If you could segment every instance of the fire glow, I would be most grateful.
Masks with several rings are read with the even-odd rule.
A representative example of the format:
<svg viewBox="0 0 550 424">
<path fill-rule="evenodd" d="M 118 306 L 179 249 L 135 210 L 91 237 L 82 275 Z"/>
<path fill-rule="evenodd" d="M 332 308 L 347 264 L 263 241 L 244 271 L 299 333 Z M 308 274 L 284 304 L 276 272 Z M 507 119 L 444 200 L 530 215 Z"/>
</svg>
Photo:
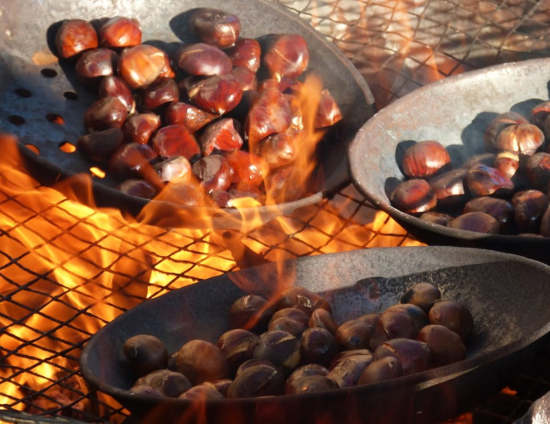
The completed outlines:
<svg viewBox="0 0 550 424">
<path fill-rule="evenodd" d="M 237 199 L 235 211 L 207 208 L 166 208 L 164 203 L 150 202 L 136 219 L 116 209 L 94 207 L 90 176 L 79 175 L 50 187 L 41 186 L 27 171 L 14 138 L 2 136 L 3 154 L 0 160 L 0 276 L 0 324 L 4 330 L 0 334 L 0 407 L 38 413 L 92 412 L 103 416 L 107 407 L 118 408 L 117 402 L 101 394 L 99 406 L 92 407 L 90 400 L 80 395 L 88 391 L 78 371 L 78 359 L 83 343 L 109 321 L 143 301 L 195 282 L 264 260 L 277 261 L 298 256 L 350 250 L 366 246 L 419 245 L 416 241 L 408 239 L 404 230 L 382 212 L 360 219 L 356 209 L 361 207 L 352 197 L 340 197 L 327 204 L 305 208 L 290 216 L 279 216 L 268 222 L 258 213 L 244 213 L 245 208 L 259 205 L 254 199 Z M 299 140 L 303 154 L 291 173 L 286 186 L 291 188 L 302 187 L 315 166 L 313 151 L 322 134 L 305 130 Z M 315 111 L 319 96 L 305 93 L 300 97 L 302 111 Z M 180 193 L 176 185 L 169 185 L 159 194 L 159 200 L 175 200 Z M 267 191 L 268 203 L 274 204 L 284 199 L 284 194 Z M 314 113 L 304 113 L 304 127 L 313 128 Z M 318 91 L 318 82 L 304 85 Z M 121 421 L 124 416 L 118 413 L 112 420 Z M 200 185 L 193 188 L 200 192 Z"/>
</svg>

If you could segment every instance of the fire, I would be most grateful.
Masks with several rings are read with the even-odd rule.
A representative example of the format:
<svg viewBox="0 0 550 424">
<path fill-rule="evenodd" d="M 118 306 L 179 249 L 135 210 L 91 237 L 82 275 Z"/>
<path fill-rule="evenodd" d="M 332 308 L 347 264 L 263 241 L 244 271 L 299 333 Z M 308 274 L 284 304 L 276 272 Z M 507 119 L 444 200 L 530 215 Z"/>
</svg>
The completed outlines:
<svg viewBox="0 0 550 424">
<path fill-rule="evenodd" d="M 156 202 L 149 203 L 137 218 L 125 215 L 119 209 L 94 207 L 91 177 L 80 175 L 49 187 L 42 186 L 28 174 L 14 137 L 2 136 L 3 154 L 0 160 L 0 243 L 0 326 L 4 329 L 0 334 L 0 405 L 12 409 L 44 413 L 62 413 L 63 408 L 84 413 L 92 408 L 89 401 L 78 394 L 88 392 L 84 382 L 77 373 L 79 354 L 83 344 L 105 324 L 144 300 L 219 274 L 268 260 L 279 263 L 288 258 L 356 249 L 366 246 L 419 244 L 407 237 L 406 232 L 382 212 L 364 215 L 359 212 L 362 196 L 350 189 L 329 201 L 302 209 L 289 216 L 281 216 L 268 220 L 259 213 L 254 199 L 238 199 L 234 211 L 209 207 L 177 208 L 165 202 L 177 198 L 181 185 L 168 185 L 160 194 Z M 288 187 L 302 187 L 315 166 L 313 152 L 322 134 L 313 130 L 314 110 L 319 98 L 320 85 L 318 80 L 312 79 L 304 83 L 305 91 L 296 99 L 303 111 L 304 130 L 299 139 L 304 155 L 288 176 Z M 108 407 L 118 409 L 117 402 L 100 394 L 99 415 Z M 268 191 L 268 202 L 273 208 L 285 193 Z M 286 268 L 280 272 L 288 278 L 281 281 L 281 289 L 292 282 L 292 269 Z M 200 186 L 194 184 L 191 189 L 200 194 Z M 124 416 L 120 414 L 111 418 L 119 422 Z"/>
</svg>

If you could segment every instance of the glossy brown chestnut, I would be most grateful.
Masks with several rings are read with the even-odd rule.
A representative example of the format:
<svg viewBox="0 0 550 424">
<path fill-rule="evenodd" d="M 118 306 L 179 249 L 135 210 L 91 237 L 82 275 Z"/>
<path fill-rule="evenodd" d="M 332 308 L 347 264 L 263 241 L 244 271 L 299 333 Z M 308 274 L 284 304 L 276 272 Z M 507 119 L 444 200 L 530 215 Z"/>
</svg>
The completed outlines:
<svg viewBox="0 0 550 424">
<path fill-rule="evenodd" d="M 293 371 L 289 376 L 286 381 L 286 386 L 293 385 L 294 382 L 304 377 L 314 376 L 316 375 L 321 376 L 325 376 L 328 374 L 329 370 L 323 366 L 315 363 L 311 363 L 302 366 Z"/>
<path fill-rule="evenodd" d="M 233 170 L 227 161 L 222 155 L 212 154 L 212 155 L 201 158 L 192 165 L 192 170 L 194 174 L 202 184 L 206 192 L 210 193 L 215 190 L 227 190 L 231 184 Z"/>
<path fill-rule="evenodd" d="M 216 46 L 203 43 L 196 43 L 184 46 L 177 51 L 175 56 L 175 60 L 179 68 L 189 74 L 199 76 L 206 76 L 221 75 L 230 73 L 232 69 L 232 62 L 228 55 Z"/>
<path fill-rule="evenodd" d="M 298 156 L 298 151 L 296 143 L 295 131 L 291 131 L 287 130 L 287 131 L 269 136 L 260 142 L 259 147 L 259 154 L 266 162 L 271 169 L 275 169 L 284 166 L 288 165 L 294 162 Z"/>
<path fill-rule="evenodd" d="M 464 169 L 456 169 L 445 172 L 433 177 L 429 182 L 441 206 L 455 207 L 463 203 L 467 198 L 464 179 L 468 170 Z"/>
<path fill-rule="evenodd" d="M 388 356 L 371 362 L 364 370 L 358 381 L 359 385 L 378 383 L 378 382 L 399 377 L 404 374 L 400 362 L 396 357 Z"/>
<path fill-rule="evenodd" d="M 421 308 L 427 313 L 436 301 L 439 301 L 441 298 L 441 293 L 438 288 L 431 284 L 426 282 L 419 282 L 406 291 L 404 295 L 401 298 L 401 303 L 405 304 L 407 303 L 416 305 Z"/>
<path fill-rule="evenodd" d="M 257 90 L 257 83 L 256 74 L 246 68 L 242 67 L 236 67 L 232 69 L 231 74 L 240 85 L 241 89 L 244 91 Z"/>
<path fill-rule="evenodd" d="M 545 137 L 542 131 L 535 125 L 526 123 L 524 124 L 520 124 L 510 125 L 501 130 L 495 141 L 494 146 L 497 150 L 504 151 L 508 151 L 525 155 L 531 155 L 535 153 L 539 147 L 543 144 Z"/>
<path fill-rule="evenodd" d="M 333 334 L 335 334 L 337 330 L 337 326 L 332 317 L 331 313 L 325 309 L 321 308 L 316 308 L 312 313 L 308 322 L 308 326 L 311 328 L 319 327 L 320 328 L 325 328 Z"/>
<path fill-rule="evenodd" d="M 107 76 L 102 79 L 100 83 L 99 90 L 99 97 L 115 97 L 119 99 L 126 107 L 129 114 L 134 113 L 135 109 L 135 101 L 131 91 L 127 84 L 121 78 L 114 76 Z"/>
<path fill-rule="evenodd" d="M 443 325 L 460 335 L 463 341 L 467 340 L 473 329 L 473 318 L 469 310 L 459 303 L 452 301 L 441 301 L 435 303 L 429 311 L 429 319 L 431 324 L 438 324 Z"/>
<path fill-rule="evenodd" d="M 90 159 L 97 162 L 107 162 L 111 156 L 122 144 L 124 140 L 124 136 L 122 130 L 119 128 L 111 128 L 106 130 L 94 132 L 81 136 L 78 140 L 77 144 L 79 149 Z"/>
<path fill-rule="evenodd" d="M 168 158 L 182 156 L 188 159 L 200 154 L 200 148 L 195 138 L 187 129 L 184 125 L 178 124 L 163 127 L 158 130 L 154 136 L 151 143 L 153 148 L 155 149 L 160 156 Z"/>
<path fill-rule="evenodd" d="M 418 340 L 425 342 L 430 349 L 432 356 L 432 362 L 436 365 L 444 365 L 464 359 L 466 354 L 466 348 L 463 343 L 461 337 L 453 331 L 442 325 L 427 325 L 418 333 Z"/>
<path fill-rule="evenodd" d="M 155 164 L 154 168 L 156 169 L 160 177 L 163 182 L 171 182 L 176 181 L 185 183 L 189 181 L 191 177 L 192 173 L 191 166 L 190 162 L 183 156 L 179 156 L 165 160 L 159 163 Z"/>
<path fill-rule="evenodd" d="M 160 391 L 164 395 L 170 397 L 177 397 L 187 390 L 191 388 L 191 384 L 185 375 L 166 369 L 161 369 L 159 370 L 153 371 L 142 377 L 137 380 L 134 385 L 138 386 L 142 385 L 149 386 Z"/>
<path fill-rule="evenodd" d="M 345 356 L 336 359 L 327 376 L 329 378 L 335 382 L 340 387 L 348 387 L 356 385 L 363 371 L 373 360 L 373 356 L 369 353 L 365 353 L 363 354 L 352 354 Z"/>
<path fill-rule="evenodd" d="M 406 312 L 401 310 L 394 310 L 386 309 L 380 316 L 378 324 L 382 327 L 387 339 L 402 338 L 415 338 L 418 332 L 414 322 L 410 315 Z"/>
<path fill-rule="evenodd" d="M 329 90 L 325 88 L 326 89 L 322 89 L 318 107 L 317 112 L 315 116 L 314 124 L 315 128 L 323 128 L 331 126 L 342 120 L 342 114 L 338 105 Z"/>
<path fill-rule="evenodd" d="M 141 114 L 136 114 L 129 117 L 126 121 L 123 128 L 125 136 L 129 142 L 134 142 L 142 144 L 147 144 L 152 134 L 159 128 L 161 121 L 160 117 L 153 113 L 143 113 Z"/>
<path fill-rule="evenodd" d="M 402 182 L 398 185 L 391 195 L 391 203 L 397 208 L 408 213 L 422 213 L 434 208 L 437 203 L 437 198 L 429 183 L 422 179 L 413 179 Z"/>
<path fill-rule="evenodd" d="M 268 45 L 264 52 L 263 63 L 268 70 L 271 77 L 278 81 L 282 81 L 285 78 L 293 79 L 301 75 L 307 68 L 309 61 L 309 51 L 305 39 L 301 36 L 297 34 L 287 34 L 285 35 L 275 35 L 268 41 Z"/>
<path fill-rule="evenodd" d="M 131 196 L 142 197 L 142 198 L 151 199 L 155 197 L 157 193 L 155 187 L 148 182 L 142 179 L 129 179 L 124 181 L 119 185 L 119 189 L 121 192 Z"/>
<path fill-rule="evenodd" d="M 376 349 L 373 355 L 374 359 L 377 360 L 390 356 L 397 358 L 401 364 L 403 373 L 405 375 L 423 371 L 429 368 L 431 361 L 431 353 L 427 344 L 423 342 L 415 340 L 403 338 L 396 338 L 385 342 Z"/>
<path fill-rule="evenodd" d="M 239 37 L 241 27 L 239 18 L 234 15 L 218 9 L 206 8 L 200 8 L 195 11 L 191 17 L 190 22 L 193 29 L 205 43 L 212 44 L 222 48 L 233 46 Z"/>
<path fill-rule="evenodd" d="M 338 327 L 335 334 L 338 343 L 346 349 L 359 349 L 368 347 L 369 345 L 370 338 L 373 333 L 376 322 L 372 323 L 366 322 L 364 320 L 354 319 L 345 322 Z"/>
<path fill-rule="evenodd" d="M 238 298 L 232 305 L 229 312 L 229 317 L 230 325 L 234 328 L 244 328 L 253 331 L 264 330 L 273 312 L 266 299 L 260 296 L 251 294 Z"/>
<path fill-rule="evenodd" d="M 450 157 L 445 147 L 438 142 L 433 140 L 426 140 L 414 144 L 405 151 L 402 162 L 402 168 L 405 175 L 411 178 L 422 178 L 431 176 L 450 162 Z"/>
<path fill-rule="evenodd" d="M 117 16 L 109 19 L 100 26 L 99 34 L 101 45 L 112 47 L 128 47 L 135 46 L 141 43 L 142 37 L 142 33 L 138 20 Z"/>
<path fill-rule="evenodd" d="M 231 370 L 235 371 L 243 362 L 253 357 L 253 353 L 255 348 L 259 342 L 259 337 L 255 334 L 249 331 L 242 329 L 232 329 L 224 333 L 218 338 L 217 345 L 226 358 Z"/>
<path fill-rule="evenodd" d="M 547 188 L 550 181 L 550 153 L 539 152 L 529 157 L 526 163 L 526 174 L 530 182 L 534 188 L 545 191 Z"/>
<path fill-rule="evenodd" d="M 243 141 L 237 128 L 238 123 L 233 118 L 222 118 L 208 125 L 199 138 L 201 149 L 204 155 L 210 155 L 215 150 L 225 151 L 229 152 L 240 149 L 243 144 Z"/>
<path fill-rule="evenodd" d="M 175 363 L 177 370 L 187 376 L 192 383 L 197 384 L 205 381 L 218 379 L 228 377 L 228 365 L 225 357 L 221 350 L 215 345 L 204 340 L 195 339 L 187 342 L 178 350 L 175 356 Z"/>
<path fill-rule="evenodd" d="M 119 67 L 119 71 L 120 75 L 130 87 L 134 89 L 146 87 L 155 81 L 161 76 L 161 72 L 165 70 L 167 62 L 167 55 L 161 50 L 153 46 L 144 44 L 140 44 L 123 50 L 120 56 Z"/>
<path fill-rule="evenodd" d="M 401 312 L 407 314 L 412 321 L 415 334 L 422 328 L 429 323 L 427 314 L 425 310 L 417 305 L 410 303 L 401 303 L 390 306 L 383 312 Z M 399 325 L 400 320 L 398 317 L 397 320 L 390 320 L 389 322 Z M 386 322 L 380 314 L 380 321 L 385 327 Z M 401 326 L 396 330 L 400 332 L 404 330 Z"/>
<path fill-rule="evenodd" d="M 514 207 L 514 221 L 517 227 L 520 232 L 531 232 L 538 233 L 541 219 L 549 204 L 549 200 L 547 195 L 538 190 L 531 189 L 515 193 L 511 200 Z"/>
<path fill-rule="evenodd" d="M 275 395 L 283 394 L 285 382 L 283 374 L 273 366 L 267 365 L 256 365 L 241 372 L 234 380 L 227 392 L 227 398 L 240 398 Z"/>
<path fill-rule="evenodd" d="M 464 213 L 473 212 L 484 212 L 494 217 L 498 221 L 501 226 L 505 226 L 511 222 L 514 214 L 514 209 L 511 203 L 503 199 L 496 198 L 485 196 L 475 198 L 466 203 L 464 209 Z"/>
<path fill-rule="evenodd" d="M 292 118 L 290 104 L 287 97 L 277 88 L 269 87 L 262 90 L 250 109 L 246 119 L 245 128 L 245 132 L 252 151 L 254 151 L 259 141 L 275 133 L 279 133 L 285 131 L 289 126 Z"/>
<path fill-rule="evenodd" d="M 142 105 L 145 110 L 153 110 L 167 103 L 177 102 L 179 99 L 179 89 L 175 80 L 168 78 L 162 78 L 143 90 L 141 100 L 142 98 Z"/>
<path fill-rule="evenodd" d="M 208 112 L 189 104 L 181 102 L 176 102 L 167 106 L 164 113 L 164 119 L 167 124 L 180 124 L 185 125 L 188 130 L 193 133 L 200 129 L 217 117 L 217 115 Z"/>
<path fill-rule="evenodd" d="M 330 311 L 330 306 L 326 300 L 317 294 L 312 292 L 309 290 L 302 287 L 291 287 L 283 292 L 277 304 L 278 309 L 293 307 L 300 309 L 309 315 L 315 308 L 322 308 Z"/>
<path fill-rule="evenodd" d="M 91 50 L 85 51 L 78 59 L 75 66 L 75 70 L 78 76 L 84 80 L 113 75 L 117 65 L 118 55 L 112 50 L 104 48 L 99 48 Z"/>
<path fill-rule="evenodd" d="M 325 376 L 315 375 L 313 376 L 309 376 L 294 380 L 291 384 L 286 383 L 286 388 L 285 393 L 288 394 L 319 393 L 337 389 L 338 389 L 338 385 L 332 380 Z"/>
<path fill-rule="evenodd" d="M 237 184 L 237 187 L 246 188 L 259 186 L 265 179 L 268 172 L 268 168 L 262 158 L 242 150 L 236 150 L 226 155 L 226 159 L 234 172 L 232 182 Z"/>
<path fill-rule="evenodd" d="M 444 213 L 432 211 L 430 211 L 423 213 L 419 218 L 427 222 L 444 226 L 446 226 L 451 219 L 452 221 L 453 217 L 452 216 Z"/>
<path fill-rule="evenodd" d="M 508 112 L 499 115 L 492 120 L 489 125 L 485 131 L 484 138 L 486 148 L 490 149 L 494 149 L 496 148 L 495 144 L 498 136 L 503 129 L 510 125 L 525 124 L 529 123 L 528 120 L 521 115 L 517 113 L 513 112 Z"/>
<path fill-rule="evenodd" d="M 125 104 L 120 101 L 118 97 L 103 97 L 93 103 L 86 111 L 84 117 L 84 123 L 86 128 L 90 131 L 98 131 L 113 128 L 120 128 L 124 123 L 128 115 L 128 110 Z"/>
<path fill-rule="evenodd" d="M 281 318 L 273 319 L 269 321 L 268 328 L 269 331 L 281 330 L 289 333 L 296 337 L 300 337 L 302 333 L 306 330 L 307 326 L 303 323 L 287 317 L 283 317 Z"/>
<path fill-rule="evenodd" d="M 494 167 L 500 171 L 509 178 L 512 178 L 516 173 L 519 167 L 520 163 L 518 154 L 511 152 L 499 152 L 496 158 L 494 163 Z"/>
<path fill-rule="evenodd" d="M 140 174 L 149 163 L 149 161 L 158 155 L 147 145 L 136 143 L 129 143 L 121 146 L 113 155 L 109 163 L 109 169 L 114 175 L 120 178 L 128 178 Z"/>
<path fill-rule="evenodd" d="M 124 342 L 123 349 L 125 357 L 128 362 L 130 367 L 136 376 L 140 377 L 147 374 L 152 371 L 166 367 L 168 359 L 168 353 L 164 345 L 161 340 L 154 336 L 146 334 L 140 334 L 131 337 Z"/>
<path fill-rule="evenodd" d="M 280 366 L 287 370 L 293 370 L 300 362 L 300 340 L 295 337 L 291 334 L 287 332 L 279 330 L 265 332 L 260 335 L 260 341 L 254 351 L 254 358 L 267 360 L 271 362 L 276 366 Z"/>
<path fill-rule="evenodd" d="M 197 106 L 210 112 L 220 115 L 230 111 L 238 105 L 242 98 L 242 89 L 240 84 L 232 74 L 217 76 L 212 76 L 194 83 L 187 92 L 190 101 Z"/>
<path fill-rule="evenodd" d="M 260 44 L 257 40 L 248 38 L 240 38 L 230 50 L 228 50 L 228 54 L 232 61 L 233 67 L 243 67 L 253 72 L 257 72 L 260 66 L 261 50 Z"/>
<path fill-rule="evenodd" d="M 237 377 L 245 371 L 250 368 L 254 367 L 258 365 L 266 365 L 275 368 L 275 367 L 271 362 L 267 360 L 259 359 L 252 358 L 245 361 L 238 367 L 235 373 L 235 377 Z"/>
<path fill-rule="evenodd" d="M 514 189 L 514 184 L 509 178 L 497 169 L 482 164 L 478 164 L 468 169 L 465 179 L 470 192 L 475 197 L 492 195 L 493 194 L 506 194 L 510 192 Z"/>
<path fill-rule="evenodd" d="M 324 365 L 328 365 L 339 350 L 338 344 L 331 332 L 323 328 L 317 327 L 307 329 L 302 333 L 300 351 L 303 364 L 304 363 L 316 363 Z"/>
<path fill-rule="evenodd" d="M 177 399 L 187 400 L 199 403 L 208 401 L 213 400 L 221 400 L 225 397 L 217 390 L 215 385 L 210 382 L 204 382 L 195 386 L 194 386 L 183 393 Z"/>
<path fill-rule="evenodd" d="M 500 224 L 495 218 L 488 214 L 483 212 L 468 212 L 459 216 L 448 223 L 448 227 L 463 230 L 485 233 L 496 234 L 500 231 Z"/>
<path fill-rule="evenodd" d="M 83 51 L 96 48 L 98 47 L 98 39 L 96 31 L 91 24 L 86 21 L 79 19 L 65 20 L 56 33 L 55 46 L 56 44 L 57 53 L 63 58 L 69 58 L 74 56 Z"/>
</svg>

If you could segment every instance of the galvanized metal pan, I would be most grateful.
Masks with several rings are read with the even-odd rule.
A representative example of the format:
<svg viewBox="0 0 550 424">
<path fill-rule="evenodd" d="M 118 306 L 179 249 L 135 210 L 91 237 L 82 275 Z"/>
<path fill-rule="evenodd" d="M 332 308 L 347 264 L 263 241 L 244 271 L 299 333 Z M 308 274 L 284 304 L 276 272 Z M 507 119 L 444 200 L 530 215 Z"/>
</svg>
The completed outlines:
<svg viewBox="0 0 550 424">
<path fill-rule="evenodd" d="M 428 223 L 395 208 L 390 204 L 389 195 L 393 184 L 403 178 L 396 159 L 401 143 L 431 139 L 437 140 L 447 147 L 454 164 L 460 165 L 473 155 L 484 153 L 483 134 L 489 122 L 498 114 L 512 110 L 529 116 L 532 106 L 549 98 L 550 59 L 534 59 L 527 61 L 500 65 L 444 79 L 414 91 L 381 110 L 361 128 L 351 144 L 348 152 L 352 177 L 355 184 L 376 206 L 386 211 L 420 239 L 430 243 L 485 247 L 517 253 L 548 262 L 550 258 L 550 239 L 507 235 L 489 235 L 454 229 Z"/>
<path fill-rule="evenodd" d="M 178 43 L 195 41 L 187 23 L 186 11 L 198 7 L 216 7 L 235 12 L 242 21 L 242 36 L 255 38 L 271 33 L 299 33 L 307 40 L 310 51 L 310 69 L 322 77 L 324 84 L 334 95 L 343 112 L 344 120 L 326 135 L 326 141 L 319 148 L 320 167 L 323 175 L 322 183 L 311 196 L 266 209 L 275 213 L 288 212 L 298 207 L 317 202 L 325 195 L 330 194 L 349 180 L 349 175 L 346 151 L 347 146 L 359 128 L 373 112 L 373 96 L 361 75 L 336 47 L 295 15 L 268 0 L 229 0 L 222 3 L 215 0 L 163 0 L 154 4 L 146 1 L 90 0 L 76 2 L 69 0 L 22 0 L 2 3 L 0 9 L 0 130 L 15 133 L 26 143 L 32 144 L 40 150 L 38 157 L 25 148 L 23 153 L 39 166 L 34 168 L 39 177 L 45 174 L 51 179 L 87 171 L 92 164 L 78 153 L 67 154 L 58 148 L 64 141 L 75 142 L 83 132 L 83 113 L 96 97 L 78 83 L 71 66 L 58 63 L 52 53 L 52 40 L 59 22 L 70 18 L 95 19 L 120 15 L 139 18 L 143 32 L 143 40 L 161 47 L 171 52 Z M 115 189 L 115 183 L 108 178 L 95 182 L 96 194 L 101 202 L 132 210 L 138 210 L 148 200 L 124 195 Z M 59 125 L 47 119 L 49 113 L 63 116 L 64 124 Z"/>
<path fill-rule="evenodd" d="M 550 267 L 518 256 L 485 250 L 449 247 L 411 247 L 361 250 L 305 258 L 285 263 L 284 274 L 298 285 L 323 294 L 331 304 L 336 321 L 340 323 L 359 314 L 378 311 L 398 302 L 403 292 L 414 282 L 421 280 L 432 282 L 440 288 L 444 298 L 452 298 L 465 304 L 473 314 L 475 325 L 466 360 L 382 383 L 316 394 L 215 401 L 198 408 L 182 400 L 161 401 L 128 393 L 134 378 L 124 365 L 122 346 L 127 338 L 140 333 L 155 334 L 173 352 L 190 339 L 200 338 L 215 342 L 220 334 L 228 329 L 228 311 L 233 301 L 248 291 L 270 296 L 280 280 L 272 263 L 217 277 L 186 287 L 142 304 L 119 317 L 99 331 L 87 344 L 81 356 L 81 369 L 90 386 L 112 395 L 137 415 L 176 421 L 183 416 L 191 422 L 205 418 L 207 423 L 223 423 L 239 417 L 235 422 L 252 423 L 310 423 L 328 422 L 351 423 L 431 423 L 435 420 L 456 415 L 482 396 L 500 389 L 512 367 L 516 370 L 529 359 L 539 341 L 550 329 L 550 311 L 546 300 L 550 295 Z"/>
</svg>

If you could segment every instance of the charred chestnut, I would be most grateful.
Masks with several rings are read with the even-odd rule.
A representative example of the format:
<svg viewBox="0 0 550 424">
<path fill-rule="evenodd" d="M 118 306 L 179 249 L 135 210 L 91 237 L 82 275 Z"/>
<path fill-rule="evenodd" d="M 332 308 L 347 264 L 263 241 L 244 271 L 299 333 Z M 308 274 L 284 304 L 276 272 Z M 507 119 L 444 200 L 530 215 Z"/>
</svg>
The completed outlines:
<svg viewBox="0 0 550 424">
<path fill-rule="evenodd" d="M 217 344 L 232 369 L 235 370 L 245 361 L 252 358 L 254 350 L 259 342 L 259 337 L 249 331 L 242 329 L 233 329 L 222 334 L 218 339 Z"/>
<path fill-rule="evenodd" d="M 141 29 L 138 20 L 119 16 L 109 19 L 104 23 L 101 26 L 99 30 L 99 36 L 102 45 L 110 47 L 128 47 L 135 46 L 141 43 L 142 35 Z"/>
<path fill-rule="evenodd" d="M 260 342 L 256 347 L 254 353 L 254 358 L 268 360 L 276 366 L 280 366 L 288 370 L 294 369 L 300 363 L 300 341 L 291 334 L 285 331 L 276 330 L 263 333 L 260 337 Z"/>
<path fill-rule="evenodd" d="M 433 363 L 437 365 L 444 365 L 464 359 L 466 354 L 466 349 L 459 335 L 443 325 L 427 325 L 418 333 L 418 340 L 425 342 L 431 351 Z"/>
<path fill-rule="evenodd" d="M 205 381 L 225 378 L 228 374 L 228 365 L 225 357 L 221 350 L 215 345 L 204 340 L 195 339 L 184 344 L 177 352 L 175 356 L 175 365 L 177 370 L 189 378 L 195 385 Z"/>
<path fill-rule="evenodd" d="M 512 203 L 514 206 L 514 220 L 520 232 L 538 232 L 541 219 L 548 206 L 549 200 L 547 195 L 537 190 L 525 190 L 527 191 L 516 192 L 512 198 Z"/>
<path fill-rule="evenodd" d="M 232 63 L 230 57 L 217 47 L 203 43 L 197 43 L 184 46 L 176 53 L 176 62 L 179 68 L 191 75 L 202 76 L 224 75 L 232 71 Z"/>
<path fill-rule="evenodd" d="M 429 183 L 422 179 L 412 179 L 400 183 L 395 189 L 391 195 L 391 203 L 397 208 L 408 213 L 422 213 L 434 208 L 437 203 L 437 198 Z"/>
<path fill-rule="evenodd" d="M 444 326 L 455 332 L 461 336 L 462 340 L 466 341 L 471 333 L 473 328 L 473 319 L 469 310 L 459 303 L 452 301 L 440 301 L 433 305 L 429 312 L 429 319 L 431 324 L 439 324 Z"/>
<path fill-rule="evenodd" d="M 64 21 L 57 32 L 55 42 L 58 54 L 63 58 L 70 58 L 85 50 L 93 49 L 98 47 L 98 39 L 96 31 L 91 24 L 86 21 L 78 19 L 74 19 Z"/>
<path fill-rule="evenodd" d="M 428 140 L 419 142 L 408 148 L 403 155 L 402 168 L 405 175 L 411 178 L 422 178 L 431 176 L 450 162 L 450 157 L 445 147 L 435 140 Z"/>
<path fill-rule="evenodd" d="M 137 376 L 142 376 L 152 371 L 166 367 L 168 359 L 168 353 L 165 346 L 157 337 L 146 334 L 141 334 L 129 338 L 125 342 L 123 346 L 124 355 L 133 371 Z"/>
<path fill-rule="evenodd" d="M 441 293 L 438 288 L 431 284 L 426 282 L 420 282 L 411 287 L 401 298 L 401 303 L 407 303 L 416 305 L 421 308 L 427 313 L 436 301 L 439 301 L 441 298 Z"/>
<path fill-rule="evenodd" d="M 495 218 L 488 214 L 483 212 L 469 212 L 461 215 L 448 223 L 448 227 L 457 229 L 485 233 L 496 234 L 500 231 L 500 224 Z"/>
<path fill-rule="evenodd" d="M 396 357 L 388 356 L 371 362 L 364 370 L 358 381 L 359 385 L 376 383 L 393 378 L 400 377 L 403 373 L 402 367 L 400 361 Z"/>
<path fill-rule="evenodd" d="M 431 353 L 427 344 L 423 342 L 415 340 L 403 338 L 396 338 L 385 342 L 376 349 L 374 353 L 374 359 L 377 360 L 390 356 L 395 357 L 401 363 L 403 375 L 406 375 L 423 371 L 429 368 L 431 361 Z"/>
<path fill-rule="evenodd" d="M 200 8 L 195 11 L 191 17 L 190 22 L 194 30 L 202 40 L 206 43 L 215 45 L 222 48 L 233 46 L 239 37 L 240 31 L 240 21 L 238 17 L 234 15 L 218 9 L 206 8 Z"/>
<path fill-rule="evenodd" d="M 185 375 L 166 369 L 160 369 L 147 374 L 136 381 L 135 386 L 144 385 L 157 389 L 166 396 L 171 397 L 177 397 L 187 390 L 191 388 L 191 384 Z"/>
<path fill-rule="evenodd" d="M 323 328 L 318 327 L 314 328 L 309 328 L 304 331 L 301 338 L 301 345 L 300 350 L 303 363 L 318 363 L 324 365 L 328 365 L 334 356 L 338 351 L 338 345 L 334 336 L 327 330 Z"/>
<path fill-rule="evenodd" d="M 252 397 L 283 394 L 285 381 L 283 374 L 273 366 L 261 364 L 248 368 L 237 375 L 227 392 L 228 398 L 235 398 Z"/>
<path fill-rule="evenodd" d="M 244 328 L 253 331 L 257 331 L 265 328 L 273 312 L 266 299 L 257 295 L 250 294 L 239 298 L 232 304 L 229 313 L 229 317 L 230 323 L 233 328 Z"/>
</svg>

